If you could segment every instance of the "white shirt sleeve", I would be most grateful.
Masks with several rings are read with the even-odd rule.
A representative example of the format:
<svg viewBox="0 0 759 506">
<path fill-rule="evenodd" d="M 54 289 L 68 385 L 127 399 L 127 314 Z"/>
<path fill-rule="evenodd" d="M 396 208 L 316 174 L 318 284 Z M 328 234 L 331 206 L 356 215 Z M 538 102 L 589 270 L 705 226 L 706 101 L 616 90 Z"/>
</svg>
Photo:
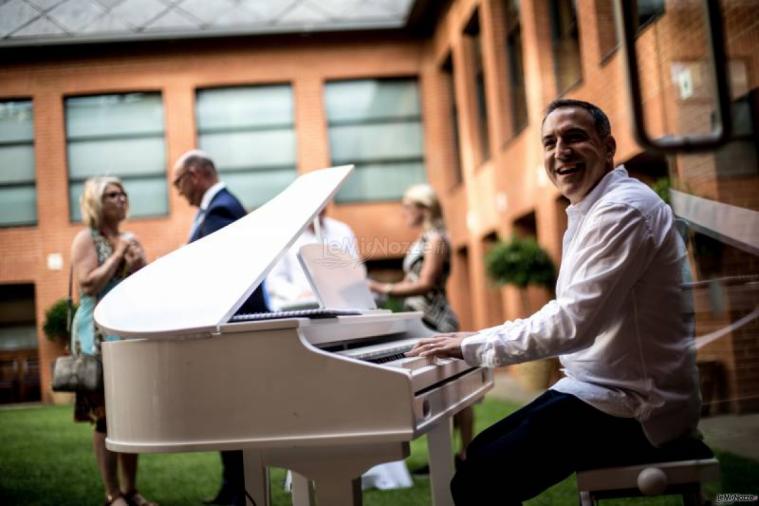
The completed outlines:
<svg viewBox="0 0 759 506">
<path fill-rule="evenodd" d="M 602 205 L 587 215 L 565 253 L 557 289 L 557 297 L 528 318 L 509 321 L 500 326 L 481 331 L 463 340 L 461 347 L 465 360 L 472 365 L 495 367 L 578 351 L 592 345 L 597 335 L 613 322 L 631 288 L 645 270 L 653 257 L 656 245 L 646 220 L 637 209 L 623 204 Z"/>
<path fill-rule="evenodd" d="M 266 279 L 266 287 L 275 308 L 279 308 L 283 304 L 296 300 L 302 291 L 302 287 L 298 286 L 294 279 L 294 269 L 301 269 L 291 250 L 288 250 L 269 272 Z"/>
</svg>

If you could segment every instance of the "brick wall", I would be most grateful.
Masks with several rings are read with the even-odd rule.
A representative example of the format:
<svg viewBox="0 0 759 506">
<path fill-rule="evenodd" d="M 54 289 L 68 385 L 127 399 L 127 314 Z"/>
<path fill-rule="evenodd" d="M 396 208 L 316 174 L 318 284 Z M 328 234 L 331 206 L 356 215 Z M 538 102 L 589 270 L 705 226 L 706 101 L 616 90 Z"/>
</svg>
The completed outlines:
<svg viewBox="0 0 759 506">
<path fill-rule="evenodd" d="M 0 229 L 0 283 L 29 282 L 36 284 L 38 322 L 48 305 L 65 295 L 70 241 L 80 226 L 69 223 L 62 97 L 73 94 L 158 90 L 163 93 L 168 161 L 166 171 L 182 152 L 195 146 L 194 95 L 196 88 L 242 84 L 291 82 L 294 90 L 298 171 L 307 171 L 328 165 L 330 156 L 322 92 L 325 80 L 389 76 L 418 76 L 421 93 L 425 151 L 429 180 L 441 195 L 455 254 L 449 292 L 465 328 L 479 328 L 493 322 L 493 317 L 514 318 L 523 312 L 520 296 L 511 289 L 501 290 L 502 312 L 487 301 L 493 292 L 484 272 L 483 254 L 488 236 L 510 237 L 516 218 L 534 211 L 538 240 L 558 263 L 565 220 L 559 196 L 543 173 L 539 131 L 544 107 L 557 96 L 547 0 L 520 2 L 529 126 L 516 134 L 511 128 L 501 0 L 452 0 L 441 15 L 431 36 L 424 38 L 383 33 L 261 37 L 30 50 L 0 68 L 0 97 L 31 97 L 34 101 L 39 223 L 36 227 Z M 681 99 L 673 73 L 673 64 L 704 68 L 704 23 L 693 1 L 668 0 L 665 14 L 643 29 L 637 38 L 648 130 L 656 136 L 709 125 L 708 89 L 697 88 L 695 98 Z M 577 1 L 583 78 L 565 96 L 593 101 L 608 112 L 618 144 L 617 161 L 627 160 L 642 152 L 633 139 L 620 51 L 615 49 L 609 0 Z M 754 209 L 759 207 L 756 175 L 738 179 L 719 178 L 713 154 L 671 159 L 677 186 L 697 194 Z M 703 357 L 718 360 L 727 372 L 728 398 L 757 398 L 757 333 L 755 325 L 736 332 L 730 339 L 702 350 Z M 759 78 L 759 4 L 742 0 L 723 1 L 730 58 L 745 65 L 744 89 L 756 89 Z M 362 244 L 411 241 L 414 233 L 404 227 L 397 203 L 332 205 L 331 214 L 353 226 Z M 172 190 L 167 217 L 132 221 L 124 225 L 141 237 L 152 260 L 183 244 L 193 211 Z M 486 159 L 479 155 L 471 57 L 461 33 L 475 9 L 479 9 L 491 152 Z M 440 66 L 451 54 L 455 70 L 453 85 L 457 101 L 463 183 L 454 184 L 449 98 Z M 62 350 L 40 339 L 43 393 L 46 397 L 50 361 Z M 66 269 L 50 272 L 45 265 L 48 253 L 63 253 Z M 724 267 L 731 272 L 756 272 L 756 266 L 734 257 Z M 702 318 L 703 328 L 736 320 L 742 309 L 718 317 L 719 322 Z M 391 255 L 386 249 L 362 250 L 370 259 Z M 546 295 L 531 294 L 531 305 Z"/>
</svg>

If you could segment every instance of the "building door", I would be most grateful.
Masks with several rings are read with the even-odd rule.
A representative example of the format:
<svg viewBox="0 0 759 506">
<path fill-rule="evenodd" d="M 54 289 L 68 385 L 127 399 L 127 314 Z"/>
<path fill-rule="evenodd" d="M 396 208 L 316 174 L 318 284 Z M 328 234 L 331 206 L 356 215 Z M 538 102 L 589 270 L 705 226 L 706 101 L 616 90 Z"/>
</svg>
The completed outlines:
<svg viewBox="0 0 759 506">
<path fill-rule="evenodd" d="M 34 284 L 9 284 L 0 286 L 0 403 L 11 403 L 35 401 L 40 400 L 39 364 L 34 289 Z"/>
</svg>

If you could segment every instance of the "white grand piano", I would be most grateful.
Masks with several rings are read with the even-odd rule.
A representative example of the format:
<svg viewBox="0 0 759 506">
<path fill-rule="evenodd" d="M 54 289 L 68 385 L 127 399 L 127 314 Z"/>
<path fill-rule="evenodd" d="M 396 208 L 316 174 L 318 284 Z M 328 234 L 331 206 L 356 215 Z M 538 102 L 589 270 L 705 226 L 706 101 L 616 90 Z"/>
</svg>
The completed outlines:
<svg viewBox="0 0 759 506">
<path fill-rule="evenodd" d="M 492 384 L 492 372 L 452 359 L 407 358 L 402 355 L 418 338 L 434 334 L 422 324 L 419 313 L 377 313 L 316 319 L 302 318 L 247 321 L 234 314 L 279 258 L 333 196 L 352 170 L 352 165 L 316 171 L 300 177 L 278 196 L 247 216 L 217 232 L 156 260 L 117 286 L 97 306 L 94 317 L 102 329 L 125 339 L 103 344 L 108 429 L 107 448 L 120 452 L 178 452 L 243 449 L 248 505 L 269 505 L 267 465 L 294 470 L 293 503 L 335 506 L 361 504 L 360 475 L 375 464 L 406 458 L 411 440 L 425 434 L 429 440 L 432 501 L 435 506 L 452 505 L 448 484 L 452 476 L 451 415 L 481 399 Z"/>
</svg>

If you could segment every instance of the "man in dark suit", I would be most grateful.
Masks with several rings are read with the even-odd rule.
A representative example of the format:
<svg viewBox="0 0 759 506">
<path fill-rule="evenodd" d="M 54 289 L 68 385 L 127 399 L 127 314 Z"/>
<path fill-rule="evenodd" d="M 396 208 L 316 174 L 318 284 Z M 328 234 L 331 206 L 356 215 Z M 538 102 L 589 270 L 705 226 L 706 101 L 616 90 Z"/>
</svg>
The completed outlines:
<svg viewBox="0 0 759 506">
<path fill-rule="evenodd" d="M 180 157 L 174 166 L 173 175 L 173 185 L 181 195 L 193 206 L 198 208 L 187 242 L 192 242 L 211 234 L 247 214 L 241 203 L 225 186 L 219 179 L 214 163 L 203 151 L 191 150 Z M 208 504 L 245 505 L 244 475 L 242 451 L 221 451 L 223 472 L 221 487 L 215 498 L 205 502 Z M 241 307 L 241 312 L 265 312 L 269 310 L 264 291 L 261 284 Z"/>
</svg>

